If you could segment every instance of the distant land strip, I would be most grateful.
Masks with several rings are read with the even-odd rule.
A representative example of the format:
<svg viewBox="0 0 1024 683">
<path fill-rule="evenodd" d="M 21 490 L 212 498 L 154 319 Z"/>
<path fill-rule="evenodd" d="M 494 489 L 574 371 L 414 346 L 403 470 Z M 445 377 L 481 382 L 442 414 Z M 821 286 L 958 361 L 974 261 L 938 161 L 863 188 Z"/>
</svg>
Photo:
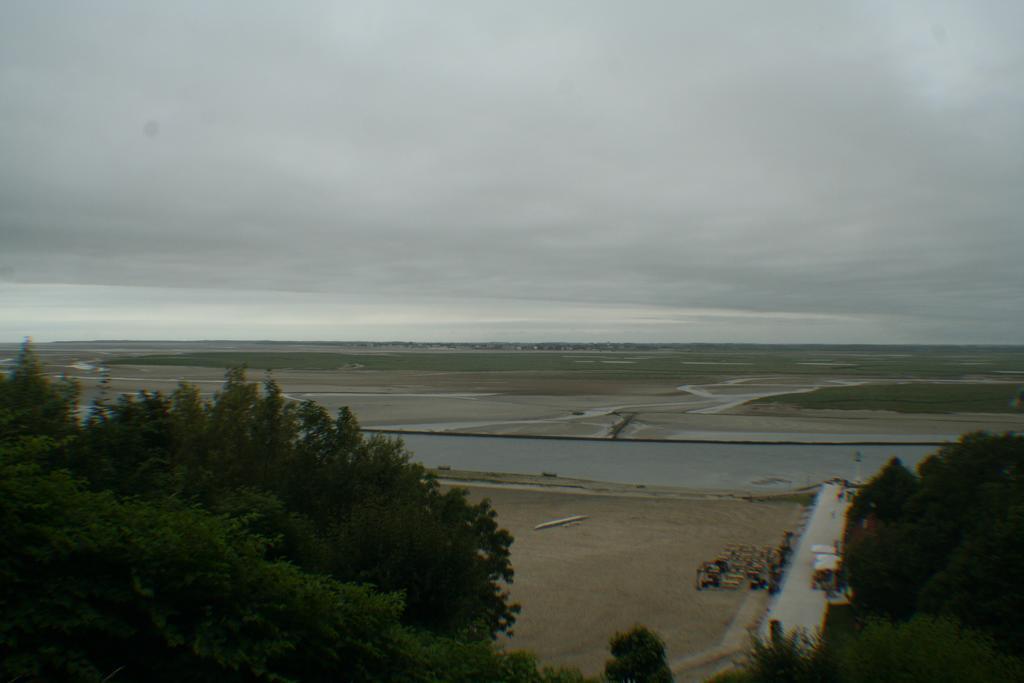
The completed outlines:
<svg viewBox="0 0 1024 683">
<path fill-rule="evenodd" d="M 670 444 L 677 443 L 759 445 L 807 445 L 850 446 L 929 446 L 950 443 L 948 439 L 901 441 L 867 440 L 849 441 L 818 441 L 726 439 L 699 439 L 611 438 L 596 436 L 558 435 L 501 434 L 481 432 L 447 432 L 420 430 L 381 429 L 366 427 L 361 430 L 369 434 L 377 433 L 400 436 L 404 434 L 417 435 L 534 440 L 559 440 L 592 441 L 611 443 L 661 443 Z"/>
</svg>

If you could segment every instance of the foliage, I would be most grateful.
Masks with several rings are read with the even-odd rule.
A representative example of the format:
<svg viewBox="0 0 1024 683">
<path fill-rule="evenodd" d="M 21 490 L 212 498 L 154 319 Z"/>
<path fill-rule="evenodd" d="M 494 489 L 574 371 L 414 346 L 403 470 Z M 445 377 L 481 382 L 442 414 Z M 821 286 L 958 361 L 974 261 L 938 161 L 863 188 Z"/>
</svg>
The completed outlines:
<svg viewBox="0 0 1024 683">
<path fill-rule="evenodd" d="M 117 500 L 112 494 L 87 491 L 63 471 L 45 472 L 33 464 L 0 464 L 0 514 L 5 532 L 0 538 L 0 648 L 4 681 L 26 675 L 55 680 L 97 680 L 118 671 L 128 680 L 334 680 L 337 676 L 371 681 L 393 664 L 402 599 L 305 573 L 286 563 L 264 560 L 262 539 L 242 532 L 237 523 L 169 500 L 160 504 Z"/>
<path fill-rule="evenodd" d="M 73 459 L 68 464 L 76 473 L 88 480 L 95 490 L 110 490 L 120 495 L 164 495 L 172 486 L 170 452 L 173 436 L 171 428 L 170 402 L 160 393 L 140 392 L 137 398 L 122 396 L 113 404 L 95 403 L 73 451 Z"/>
<path fill-rule="evenodd" d="M 918 590 L 935 568 L 922 559 L 920 545 L 922 540 L 913 529 L 898 526 L 880 528 L 876 534 L 850 544 L 844 562 L 844 568 L 854 593 L 854 603 L 858 612 L 900 619 L 910 618 L 916 610 Z"/>
<path fill-rule="evenodd" d="M 642 626 L 637 625 L 628 632 L 615 634 L 610 641 L 610 648 L 613 658 L 606 663 L 605 672 L 609 681 L 637 683 L 657 683 L 671 681 L 672 675 L 667 663 L 664 641 L 654 632 Z"/>
<path fill-rule="evenodd" d="M 174 496 L 244 520 L 248 528 L 272 540 L 269 552 L 311 571 L 326 573 L 339 580 L 372 584 L 382 591 L 404 593 L 406 623 L 445 633 L 488 637 L 512 627 L 518 607 L 508 604 L 506 586 L 513 578 L 509 549 L 513 538 L 500 527 L 488 502 L 471 503 L 462 490 L 443 491 L 421 466 L 412 462 L 401 441 L 378 437 L 364 439 L 353 413 L 343 408 L 334 419 L 316 403 L 290 403 L 270 377 L 260 387 L 247 381 L 243 368 L 228 370 L 223 387 L 211 400 L 204 400 L 195 387 L 183 384 L 170 396 L 148 392 L 94 405 L 84 426 L 74 420 L 74 403 L 47 380 L 27 344 L 20 364 L 0 388 L 0 400 L 15 435 L 38 433 L 65 440 L 63 449 L 46 448 L 51 465 L 62 463 L 96 490 L 152 499 Z"/>
<path fill-rule="evenodd" d="M 751 680 L 760 683 L 783 681 L 791 683 L 829 683 L 838 679 L 838 666 L 834 650 L 821 637 L 812 637 L 801 631 L 796 630 L 769 640 L 755 639 L 750 654 L 746 670 L 751 676 Z"/>
<path fill-rule="evenodd" d="M 396 440 L 363 438 L 353 414 L 344 409 L 333 419 L 319 405 L 289 403 L 269 377 L 261 389 L 247 382 L 242 369 L 228 371 L 223 389 L 210 401 L 185 384 L 170 396 L 149 392 L 96 403 L 83 424 L 77 418 L 77 392 L 72 384 L 50 382 L 27 343 L 12 374 L 0 380 L 0 601 L 0 673 L 5 680 L 31 676 L 53 680 L 241 680 L 580 681 L 577 671 L 539 669 L 531 654 L 501 654 L 488 638 L 511 625 L 516 606 L 508 604 L 503 586 L 512 580 L 509 549 L 512 540 L 487 502 L 471 504 L 462 490 L 442 491 Z"/>
<path fill-rule="evenodd" d="M 853 606 L 848 604 L 829 604 L 826 610 L 825 622 L 822 635 L 831 644 L 836 645 L 855 636 L 857 632 L 858 626 Z"/>
<path fill-rule="evenodd" d="M 45 376 L 41 362 L 28 341 L 21 348 L 16 362 L 6 378 L 0 374 L 0 409 L 11 412 L 11 422 L 4 425 L 4 439 L 24 434 L 47 434 L 53 436 L 61 436 L 73 430 L 76 418 L 78 387 L 74 382 L 63 378 L 56 384 L 51 383 Z"/>
<path fill-rule="evenodd" d="M 964 623 L 994 635 L 1012 651 L 1020 655 L 1024 652 L 1024 551 L 1024 503 L 1010 508 L 1003 517 L 989 527 L 980 530 L 964 541 L 951 556 L 945 568 L 931 578 L 921 591 L 918 605 L 926 612 L 955 615 Z"/>
<path fill-rule="evenodd" d="M 417 666 L 414 680 L 433 681 L 464 681 L 468 682 L 489 681 L 512 683 L 588 683 L 589 679 L 584 678 L 578 670 L 547 667 L 540 667 L 534 654 L 523 651 L 515 651 L 496 657 L 491 644 L 478 641 L 469 643 L 455 639 L 433 638 L 422 643 L 418 653 Z"/>
<path fill-rule="evenodd" d="M 851 526 L 872 515 L 879 521 L 887 523 L 898 520 L 908 499 L 917 491 L 918 482 L 913 473 L 904 466 L 899 458 L 893 457 L 878 474 L 859 491 L 847 514 L 847 526 Z"/>
<path fill-rule="evenodd" d="M 705 681 L 705 683 L 754 683 L 753 675 L 748 671 L 744 669 L 729 669 L 713 676 Z"/>
<path fill-rule="evenodd" d="M 1021 661 L 1000 654 L 991 639 L 975 631 L 963 628 L 952 620 L 919 615 L 907 623 L 895 624 L 884 621 L 873 621 L 841 652 L 842 682 L 847 683 L 902 683 L 906 682 L 949 683 L 980 683 L 1024 681 L 1024 668 Z"/>
<path fill-rule="evenodd" d="M 245 381 L 244 373 L 235 370 L 228 373 L 223 390 L 203 410 L 206 454 L 190 454 L 196 468 L 209 470 L 214 476 L 200 477 L 201 487 L 192 493 L 211 502 L 224 497 L 224 492 L 241 486 L 267 492 L 279 498 L 294 516 L 280 532 L 288 546 L 306 548 L 315 552 L 297 552 L 288 557 L 308 568 L 327 572 L 340 579 L 374 584 L 382 590 L 404 592 L 407 608 L 404 616 L 409 623 L 447 633 L 464 631 L 478 637 L 509 629 L 518 608 L 507 604 L 507 594 L 502 586 L 513 579 L 509 549 L 513 538 L 496 524 L 496 515 L 487 502 L 470 504 L 462 490 L 443 492 L 421 466 L 413 463 L 401 442 L 378 436 L 364 440 L 355 417 L 345 408 L 333 420 L 322 407 L 312 403 L 287 404 L 273 381 L 265 381 L 262 394 Z M 294 531 L 307 525 L 321 541 L 319 549 L 297 538 Z M 175 396 L 173 402 L 193 403 L 191 398 Z"/>
<path fill-rule="evenodd" d="M 754 675 L 750 672 L 743 669 L 729 669 L 713 676 L 705 681 L 705 683 L 754 683 Z"/>
<path fill-rule="evenodd" d="M 846 557 L 846 568 L 856 592 L 858 608 L 874 614 L 897 618 L 908 618 L 916 609 L 916 587 L 932 569 L 927 565 L 922 565 L 911 549 L 917 546 L 919 539 L 915 531 L 894 524 L 900 520 L 905 506 L 918 489 L 918 479 L 896 458 L 892 458 L 880 472 L 859 491 L 847 514 L 848 543 L 853 547 Z M 868 522 L 879 524 L 873 536 L 866 538 L 856 533 L 860 525 Z M 892 548 L 901 548 L 900 552 L 894 553 Z"/>
<path fill-rule="evenodd" d="M 975 433 L 965 435 L 956 443 L 947 445 L 918 465 L 919 478 L 911 478 L 893 462 L 866 487 L 851 510 L 851 520 L 873 511 L 885 524 L 849 544 L 845 565 L 860 613 L 906 620 L 918 612 L 955 617 L 965 625 L 988 633 L 1007 653 L 1024 654 L 1024 476 L 1024 436 Z"/>
<path fill-rule="evenodd" d="M 45 376 L 42 364 L 27 340 L 19 353 L 16 363 L 7 376 L 0 374 L 0 444 L 27 454 L 31 452 L 33 459 L 44 460 L 53 466 L 66 458 L 65 451 L 77 429 L 77 414 L 79 387 L 72 381 L 63 378 L 54 384 Z"/>
<path fill-rule="evenodd" d="M 1024 662 L 998 652 L 993 641 L 979 632 L 963 628 L 953 620 L 920 615 L 908 622 L 894 623 L 883 620 L 870 620 L 859 634 L 836 643 L 794 632 L 771 642 L 755 641 L 749 660 L 741 670 L 712 678 L 715 683 L 799 683 L 805 681 L 845 683 L 968 683 L 1024 681 Z"/>
</svg>

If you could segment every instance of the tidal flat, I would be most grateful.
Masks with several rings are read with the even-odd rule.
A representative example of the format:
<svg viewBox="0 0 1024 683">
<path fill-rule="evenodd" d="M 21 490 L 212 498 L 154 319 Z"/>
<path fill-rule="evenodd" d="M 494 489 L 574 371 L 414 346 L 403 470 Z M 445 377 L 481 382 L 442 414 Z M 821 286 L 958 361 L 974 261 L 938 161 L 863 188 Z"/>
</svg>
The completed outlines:
<svg viewBox="0 0 1024 683">
<path fill-rule="evenodd" d="M 435 345 L 407 345 L 223 342 L 79 342 L 36 345 L 53 375 L 65 373 L 81 382 L 86 403 L 103 390 L 112 395 L 145 389 L 171 392 L 181 380 L 191 382 L 210 394 L 217 389 L 226 367 L 246 364 L 251 379 L 260 380 L 269 374 L 292 401 L 315 400 L 332 410 L 348 405 L 367 428 L 437 432 L 657 440 L 942 442 L 972 429 L 999 432 L 1024 430 L 1024 413 L 1018 401 L 1024 381 L 1024 347 L 918 347 L 691 345 L 616 350 L 580 348 L 533 350 L 439 348 Z M 10 344 L 0 355 L 14 358 L 17 348 Z M 104 374 L 110 379 L 104 390 L 99 383 Z"/>
</svg>

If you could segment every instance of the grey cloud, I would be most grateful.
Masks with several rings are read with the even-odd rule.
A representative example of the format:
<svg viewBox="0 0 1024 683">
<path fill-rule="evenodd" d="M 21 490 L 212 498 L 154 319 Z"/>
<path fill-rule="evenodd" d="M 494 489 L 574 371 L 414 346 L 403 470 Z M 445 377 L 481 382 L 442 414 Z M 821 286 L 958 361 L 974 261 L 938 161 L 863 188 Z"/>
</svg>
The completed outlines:
<svg viewBox="0 0 1024 683">
<path fill-rule="evenodd" d="M 1016 341 L 1023 330 L 1019 189 L 1024 179 L 1024 52 L 1013 30 L 1024 18 L 1018 5 L 755 3 L 516 3 L 313 3 L 138 4 L 106 2 L 52 7 L 7 2 L 0 11 L 0 267 L 14 283 L 331 294 L 430 307 L 439 300 L 482 299 L 496 309 L 524 300 L 553 305 L 652 306 L 848 316 L 849 323 L 826 332 L 804 320 L 807 335 L 880 341 Z M 774 332 L 685 313 L 693 323 L 674 332 L 755 341 Z M 612 323 L 564 328 L 519 321 L 521 328 L 552 336 L 635 334 Z"/>
</svg>

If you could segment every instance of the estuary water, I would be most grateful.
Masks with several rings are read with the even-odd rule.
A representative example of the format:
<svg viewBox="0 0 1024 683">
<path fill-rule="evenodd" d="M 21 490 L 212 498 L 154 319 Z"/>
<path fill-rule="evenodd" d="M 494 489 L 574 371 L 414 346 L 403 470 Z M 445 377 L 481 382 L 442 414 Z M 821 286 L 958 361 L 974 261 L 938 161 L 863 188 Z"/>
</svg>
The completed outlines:
<svg viewBox="0 0 1024 683">
<path fill-rule="evenodd" d="M 933 445 L 893 445 L 747 444 L 676 442 L 618 442 L 612 441 L 407 434 L 402 436 L 415 461 L 429 467 L 447 466 L 461 470 L 526 474 L 554 473 L 562 477 L 630 484 L 678 486 L 692 489 L 770 491 L 795 489 L 836 477 L 852 480 L 870 478 L 892 457 L 898 457 L 910 468 L 939 448 Z M 861 462 L 855 460 L 859 451 Z"/>
</svg>

